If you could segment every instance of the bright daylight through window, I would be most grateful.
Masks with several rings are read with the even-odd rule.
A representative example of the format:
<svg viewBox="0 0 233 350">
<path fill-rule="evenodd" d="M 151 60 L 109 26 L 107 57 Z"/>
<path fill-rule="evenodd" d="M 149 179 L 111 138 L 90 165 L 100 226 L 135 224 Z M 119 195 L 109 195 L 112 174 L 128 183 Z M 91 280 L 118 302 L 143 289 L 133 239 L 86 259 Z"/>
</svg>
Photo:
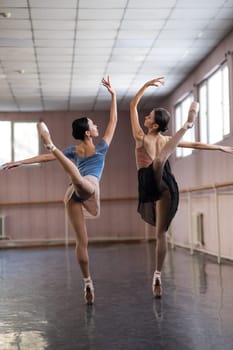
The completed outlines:
<svg viewBox="0 0 233 350">
<path fill-rule="evenodd" d="M 22 122 L 4 121 L 0 121 L 0 145 L 1 149 L 0 160 L 0 164 L 11 161 L 17 161 L 17 160 L 31 157 L 35 156 L 39 154 L 39 143 L 37 130 L 36 126 L 36 122 Z"/>
</svg>

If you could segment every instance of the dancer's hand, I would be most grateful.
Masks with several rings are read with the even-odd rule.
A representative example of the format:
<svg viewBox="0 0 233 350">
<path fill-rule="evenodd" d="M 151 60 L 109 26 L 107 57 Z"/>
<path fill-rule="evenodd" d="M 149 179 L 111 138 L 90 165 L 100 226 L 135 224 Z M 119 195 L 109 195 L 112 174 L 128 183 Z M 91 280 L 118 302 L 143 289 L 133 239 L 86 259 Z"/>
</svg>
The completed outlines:
<svg viewBox="0 0 233 350">
<path fill-rule="evenodd" d="M 220 150 L 223 152 L 233 154 L 233 147 L 231 146 L 220 146 Z"/>
<path fill-rule="evenodd" d="M 16 162 L 10 162 L 2 164 L 1 167 L 2 170 L 6 170 L 21 166 L 23 164 L 19 161 L 14 161 Z"/>
<path fill-rule="evenodd" d="M 145 87 L 153 86 L 157 87 L 165 84 L 165 78 L 163 77 L 158 77 L 160 78 L 156 78 L 149 81 L 144 84 Z"/>
<path fill-rule="evenodd" d="M 115 91 L 111 85 L 111 84 L 109 76 L 108 75 L 107 79 L 103 78 L 102 81 L 103 86 L 105 86 L 109 92 L 113 95 L 115 94 Z"/>
</svg>

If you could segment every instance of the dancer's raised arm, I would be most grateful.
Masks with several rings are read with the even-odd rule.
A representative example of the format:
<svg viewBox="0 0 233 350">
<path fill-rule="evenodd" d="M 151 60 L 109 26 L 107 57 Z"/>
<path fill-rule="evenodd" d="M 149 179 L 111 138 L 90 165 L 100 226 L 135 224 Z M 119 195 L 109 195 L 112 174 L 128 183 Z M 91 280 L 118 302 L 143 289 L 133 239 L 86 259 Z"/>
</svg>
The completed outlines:
<svg viewBox="0 0 233 350">
<path fill-rule="evenodd" d="M 102 82 L 103 86 L 105 86 L 110 93 L 111 95 L 111 103 L 110 112 L 109 121 L 104 134 L 103 138 L 108 145 L 111 143 L 115 130 L 117 122 L 117 102 L 115 90 L 112 88 L 110 80 L 108 75 L 107 79 L 104 79 L 103 77 Z"/>
<path fill-rule="evenodd" d="M 133 136 L 135 140 L 140 139 L 143 137 L 144 133 L 140 125 L 139 120 L 137 107 L 140 100 L 146 89 L 151 86 L 155 86 L 156 87 L 162 84 L 163 86 L 164 82 L 164 77 L 160 77 L 151 80 L 145 83 L 139 90 L 136 94 L 134 98 L 131 100 L 130 107 L 131 126 L 132 128 Z"/>
</svg>

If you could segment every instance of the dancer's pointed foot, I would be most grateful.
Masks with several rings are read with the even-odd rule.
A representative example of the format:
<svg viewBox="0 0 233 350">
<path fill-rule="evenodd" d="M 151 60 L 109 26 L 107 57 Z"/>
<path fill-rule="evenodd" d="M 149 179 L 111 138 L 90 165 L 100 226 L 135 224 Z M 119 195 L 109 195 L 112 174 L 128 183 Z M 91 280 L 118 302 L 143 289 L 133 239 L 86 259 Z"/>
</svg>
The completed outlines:
<svg viewBox="0 0 233 350">
<path fill-rule="evenodd" d="M 194 124 L 196 118 L 199 110 L 199 103 L 195 101 L 193 101 L 190 106 L 188 114 L 188 118 L 186 122 L 183 127 L 183 128 L 187 130 L 188 129 L 192 128 Z"/>
<path fill-rule="evenodd" d="M 155 297 L 156 298 L 160 299 L 162 296 L 162 286 L 161 277 L 160 273 L 154 272 L 152 286 L 152 291 Z"/>
<path fill-rule="evenodd" d="M 92 305 L 94 302 L 94 288 L 92 280 L 89 278 L 85 279 L 84 280 L 84 298 L 87 305 Z"/>
<path fill-rule="evenodd" d="M 52 142 L 49 131 L 45 123 L 43 122 L 39 122 L 37 125 L 37 129 L 40 136 L 45 147 L 48 151 L 52 152 L 56 150 L 56 148 Z"/>
</svg>

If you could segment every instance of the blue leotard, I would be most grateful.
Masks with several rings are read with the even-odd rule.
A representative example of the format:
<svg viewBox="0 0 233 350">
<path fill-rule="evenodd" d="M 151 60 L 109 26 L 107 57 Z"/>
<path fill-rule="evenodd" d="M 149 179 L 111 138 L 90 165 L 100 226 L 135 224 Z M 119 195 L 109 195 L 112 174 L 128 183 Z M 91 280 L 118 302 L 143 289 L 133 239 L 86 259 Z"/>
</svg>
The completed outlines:
<svg viewBox="0 0 233 350">
<path fill-rule="evenodd" d="M 108 145 L 103 139 L 97 144 L 96 149 L 96 153 L 90 156 L 86 157 L 82 157 L 78 156 L 76 150 L 76 146 L 72 146 L 65 148 L 63 152 L 66 157 L 67 157 L 75 163 L 79 171 L 82 176 L 89 175 L 95 176 L 99 179 L 100 179 L 103 171 L 105 161 L 105 157 L 108 150 Z"/>
<path fill-rule="evenodd" d="M 108 150 L 108 144 L 102 139 L 96 146 L 96 150 L 95 154 L 92 155 L 87 157 L 82 157 L 78 156 L 76 150 L 76 146 L 70 146 L 64 149 L 63 152 L 65 156 L 75 163 L 79 171 L 82 176 L 90 175 L 95 176 L 99 181 L 101 177 L 104 167 L 105 160 L 106 154 Z M 86 201 L 74 193 L 72 197 L 74 199 L 80 202 Z"/>
</svg>

